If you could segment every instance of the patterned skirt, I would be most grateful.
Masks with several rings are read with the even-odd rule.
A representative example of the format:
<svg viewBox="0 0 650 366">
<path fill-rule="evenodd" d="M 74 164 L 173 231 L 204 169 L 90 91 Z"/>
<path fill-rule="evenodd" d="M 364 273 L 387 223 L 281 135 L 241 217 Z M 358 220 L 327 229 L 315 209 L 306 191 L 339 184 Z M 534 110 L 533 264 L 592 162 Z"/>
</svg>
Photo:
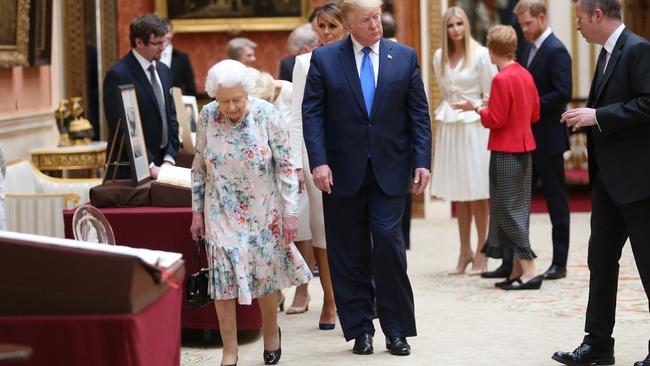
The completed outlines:
<svg viewBox="0 0 650 366">
<path fill-rule="evenodd" d="M 529 235 L 532 168 L 532 160 L 531 153 L 506 153 L 493 151 L 491 154 L 489 170 L 490 184 L 490 215 L 488 239 L 483 251 L 488 257 L 497 258 L 510 257 L 511 252 L 514 259 L 532 260 L 537 257 L 530 246 Z"/>
</svg>

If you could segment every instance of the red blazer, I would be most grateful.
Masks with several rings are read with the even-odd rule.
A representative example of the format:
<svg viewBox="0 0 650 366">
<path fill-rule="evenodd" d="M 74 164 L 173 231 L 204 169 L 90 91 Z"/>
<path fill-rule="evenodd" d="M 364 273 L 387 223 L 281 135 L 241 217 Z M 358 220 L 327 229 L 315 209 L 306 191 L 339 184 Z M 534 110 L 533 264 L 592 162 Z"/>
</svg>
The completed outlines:
<svg viewBox="0 0 650 366">
<path fill-rule="evenodd" d="M 537 122 L 540 117 L 540 101 L 534 81 L 530 73 L 518 63 L 514 62 L 504 68 L 493 77 L 490 95 L 487 108 L 480 109 L 481 122 L 485 127 L 491 129 L 487 148 L 492 151 L 518 153 L 531 151 L 537 149 L 532 131 L 531 124 Z"/>
</svg>

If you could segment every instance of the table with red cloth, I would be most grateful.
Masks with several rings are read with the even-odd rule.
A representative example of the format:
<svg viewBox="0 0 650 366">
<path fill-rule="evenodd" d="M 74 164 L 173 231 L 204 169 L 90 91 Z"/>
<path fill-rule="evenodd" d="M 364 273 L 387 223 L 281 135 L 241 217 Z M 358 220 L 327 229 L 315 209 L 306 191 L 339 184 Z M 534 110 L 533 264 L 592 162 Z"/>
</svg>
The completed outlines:
<svg viewBox="0 0 650 366">
<path fill-rule="evenodd" d="M 186 278 L 200 269 L 198 264 L 194 263 L 194 246 L 189 229 L 191 225 L 192 215 L 191 207 L 174 207 L 170 208 L 156 207 L 130 207 L 128 208 L 101 208 L 100 210 L 107 218 L 114 232 L 117 244 L 122 245 L 181 253 L 185 261 L 186 271 Z M 188 309 L 183 302 L 181 316 L 181 327 L 187 329 L 218 329 L 218 322 L 214 306 L 209 305 L 199 309 Z M 261 316 L 256 299 L 251 306 L 237 304 L 237 323 L 238 329 L 259 329 L 261 325 Z M 65 232 L 66 238 L 73 238 L 71 222 L 74 210 L 64 210 Z M 205 265 L 205 254 L 200 264 Z"/>
<path fill-rule="evenodd" d="M 181 342 L 180 325 L 180 307 L 183 293 L 179 290 L 169 289 L 159 298 L 137 314 L 18 316 L 0 316 L 0 343 L 15 343 L 29 346 L 33 351 L 28 361 L 2 363 L 2 365 L 28 366 L 32 365 L 67 366 L 113 366 L 117 365 L 124 366 L 179 366 Z"/>
</svg>

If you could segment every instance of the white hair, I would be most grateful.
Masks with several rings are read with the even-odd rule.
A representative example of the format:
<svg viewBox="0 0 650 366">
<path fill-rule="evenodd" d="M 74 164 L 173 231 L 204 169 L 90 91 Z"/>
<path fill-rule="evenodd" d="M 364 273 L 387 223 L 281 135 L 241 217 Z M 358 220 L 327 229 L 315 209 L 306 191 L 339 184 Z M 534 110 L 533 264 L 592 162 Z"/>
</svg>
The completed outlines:
<svg viewBox="0 0 650 366">
<path fill-rule="evenodd" d="M 248 70 L 251 76 L 255 83 L 255 86 L 249 91 L 249 95 L 271 102 L 274 96 L 275 92 L 275 81 L 273 77 L 269 73 L 260 71 L 249 66 Z"/>
<path fill-rule="evenodd" d="M 228 59 L 219 62 L 210 68 L 206 78 L 205 89 L 207 93 L 211 98 L 215 98 L 219 87 L 221 86 L 228 87 L 242 86 L 245 92 L 248 94 L 256 84 L 251 74 L 246 66 L 240 62 L 232 59 Z"/>
<path fill-rule="evenodd" d="M 313 29 L 311 23 L 306 23 L 294 29 L 289 36 L 287 42 L 287 46 L 291 52 L 295 54 L 299 52 L 304 46 L 309 46 L 313 47 L 318 40 L 318 35 Z"/>
</svg>

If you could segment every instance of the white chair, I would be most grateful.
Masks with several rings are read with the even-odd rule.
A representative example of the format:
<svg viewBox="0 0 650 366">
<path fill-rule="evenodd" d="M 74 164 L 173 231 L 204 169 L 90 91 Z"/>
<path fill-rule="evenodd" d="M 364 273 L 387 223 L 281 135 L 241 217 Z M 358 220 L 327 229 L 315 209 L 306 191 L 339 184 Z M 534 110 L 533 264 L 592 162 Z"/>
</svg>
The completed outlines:
<svg viewBox="0 0 650 366">
<path fill-rule="evenodd" d="M 21 160 L 7 166 L 6 174 L 4 183 L 7 230 L 47 236 L 64 237 L 63 210 L 75 208 L 79 203 L 89 202 L 89 189 L 102 183 L 101 179 L 75 179 L 53 178 L 42 173 L 34 166 L 30 160 Z"/>
</svg>

